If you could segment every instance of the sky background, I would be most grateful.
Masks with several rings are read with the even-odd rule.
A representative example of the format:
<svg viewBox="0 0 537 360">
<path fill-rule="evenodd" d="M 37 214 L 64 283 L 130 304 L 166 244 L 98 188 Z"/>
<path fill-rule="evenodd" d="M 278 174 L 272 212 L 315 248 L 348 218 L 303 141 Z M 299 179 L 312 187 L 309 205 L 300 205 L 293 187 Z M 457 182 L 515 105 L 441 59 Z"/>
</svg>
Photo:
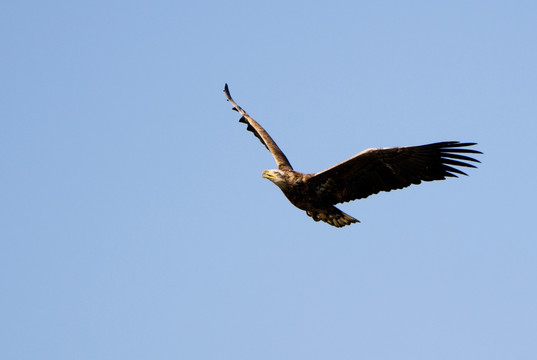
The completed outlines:
<svg viewBox="0 0 537 360">
<path fill-rule="evenodd" d="M 0 10 L 0 359 L 537 359 L 537 269 L 535 137 L 537 133 L 537 3 L 533 1 L 330 1 L 22 1 L 3 1 Z M 482 164 L 466 177 L 412 187 L 339 206 L 362 223 L 339 229 L 314 221 L 292 206 L 276 186 L 261 178 L 261 171 L 276 167 L 271 156 L 238 119 L 222 93 L 226 81 L 235 100 L 266 128 L 299 172 L 318 172 L 369 147 L 416 145 L 445 140 L 478 141 Z"/>
</svg>

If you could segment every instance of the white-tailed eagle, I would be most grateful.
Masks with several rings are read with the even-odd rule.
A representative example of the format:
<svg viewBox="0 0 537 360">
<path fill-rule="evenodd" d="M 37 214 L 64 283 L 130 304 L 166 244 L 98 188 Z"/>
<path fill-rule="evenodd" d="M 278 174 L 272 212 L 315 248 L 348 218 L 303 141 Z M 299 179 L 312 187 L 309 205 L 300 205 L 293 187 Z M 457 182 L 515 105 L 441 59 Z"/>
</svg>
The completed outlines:
<svg viewBox="0 0 537 360">
<path fill-rule="evenodd" d="M 382 191 L 389 191 L 403 188 L 426 181 L 443 180 L 448 177 L 457 177 L 457 174 L 467 175 L 455 166 L 475 168 L 470 162 L 480 162 L 464 154 L 480 154 L 482 152 L 469 148 L 477 143 L 463 143 L 456 141 L 441 142 L 418 146 L 367 149 L 348 159 L 323 171 L 313 174 L 305 174 L 295 171 L 284 154 L 261 125 L 246 113 L 232 98 L 226 83 L 224 91 L 227 99 L 242 116 L 239 121 L 247 124 L 247 130 L 251 131 L 272 154 L 279 169 L 262 171 L 262 177 L 268 179 L 278 186 L 293 205 L 303 210 L 316 221 L 323 221 L 335 227 L 342 227 L 359 221 L 335 207 L 336 204 L 364 198 Z"/>
</svg>

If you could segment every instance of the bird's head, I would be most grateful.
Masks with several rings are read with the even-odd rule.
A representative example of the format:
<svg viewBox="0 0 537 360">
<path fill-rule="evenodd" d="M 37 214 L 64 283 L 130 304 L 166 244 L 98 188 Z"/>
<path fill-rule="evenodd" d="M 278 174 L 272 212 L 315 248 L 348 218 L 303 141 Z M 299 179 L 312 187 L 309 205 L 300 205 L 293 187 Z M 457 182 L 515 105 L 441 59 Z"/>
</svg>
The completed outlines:
<svg viewBox="0 0 537 360">
<path fill-rule="evenodd" d="M 262 177 L 267 179 L 269 180 L 280 187 L 287 183 L 285 175 L 281 170 L 277 169 L 272 169 L 270 170 L 264 170 L 262 173 Z"/>
</svg>

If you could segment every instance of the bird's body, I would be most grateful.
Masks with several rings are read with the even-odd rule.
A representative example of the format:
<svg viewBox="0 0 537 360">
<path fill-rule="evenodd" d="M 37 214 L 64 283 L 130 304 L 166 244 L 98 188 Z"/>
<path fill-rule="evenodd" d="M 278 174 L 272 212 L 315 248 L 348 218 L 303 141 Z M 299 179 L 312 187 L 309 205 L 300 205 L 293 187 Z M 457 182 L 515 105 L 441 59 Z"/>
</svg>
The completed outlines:
<svg viewBox="0 0 537 360">
<path fill-rule="evenodd" d="M 334 226 L 339 227 L 359 221 L 349 215 L 344 213 L 329 202 L 322 198 L 323 193 L 329 190 L 329 187 L 321 184 L 321 186 L 310 180 L 315 174 L 304 174 L 293 170 L 283 171 L 279 170 L 264 170 L 263 177 L 270 180 L 279 187 L 290 202 L 298 208 L 305 211 L 311 217 L 316 221 L 322 220 Z"/>
<path fill-rule="evenodd" d="M 457 177 L 456 174 L 467 175 L 453 166 L 476 167 L 464 161 L 480 162 L 464 154 L 479 154 L 479 151 L 467 148 L 476 143 L 442 142 L 419 146 L 385 148 L 367 149 L 347 160 L 318 173 L 306 174 L 294 171 L 286 157 L 269 135 L 261 126 L 232 100 L 226 83 L 224 91 L 228 100 L 242 116 L 240 122 L 248 124 L 247 129 L 252 132 L 272 154 L 278 166 L 278 169 L 263 171 L 262 176 L 270 180 L 279 187 L 292 204 L 303 210 L 316 221 L 323 221 L 339 228 L 359 221 L 338 209 L 334 205 L 340 203 L 363 198 L 381 191 L 388 191 L 404 188 L 413 184 L 419 184 L 423 181 L 443 180 L 447 177 Z"/>
</svg>

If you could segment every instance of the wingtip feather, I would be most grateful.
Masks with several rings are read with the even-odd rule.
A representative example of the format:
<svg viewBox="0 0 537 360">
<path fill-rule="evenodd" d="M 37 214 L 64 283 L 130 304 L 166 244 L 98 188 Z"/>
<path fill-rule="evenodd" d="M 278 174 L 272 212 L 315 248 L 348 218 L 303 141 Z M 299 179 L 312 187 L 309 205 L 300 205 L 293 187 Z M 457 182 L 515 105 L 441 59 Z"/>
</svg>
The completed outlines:
<svg viewBox="0 0 537 360">
<path fill-rule="evenodd" d="M 225 83 L 224 92 L 226 96 L 228 102 L 231 98 L 231 94 L 230 96 L 229 88 L 227 83 Z"/>
</svg>

